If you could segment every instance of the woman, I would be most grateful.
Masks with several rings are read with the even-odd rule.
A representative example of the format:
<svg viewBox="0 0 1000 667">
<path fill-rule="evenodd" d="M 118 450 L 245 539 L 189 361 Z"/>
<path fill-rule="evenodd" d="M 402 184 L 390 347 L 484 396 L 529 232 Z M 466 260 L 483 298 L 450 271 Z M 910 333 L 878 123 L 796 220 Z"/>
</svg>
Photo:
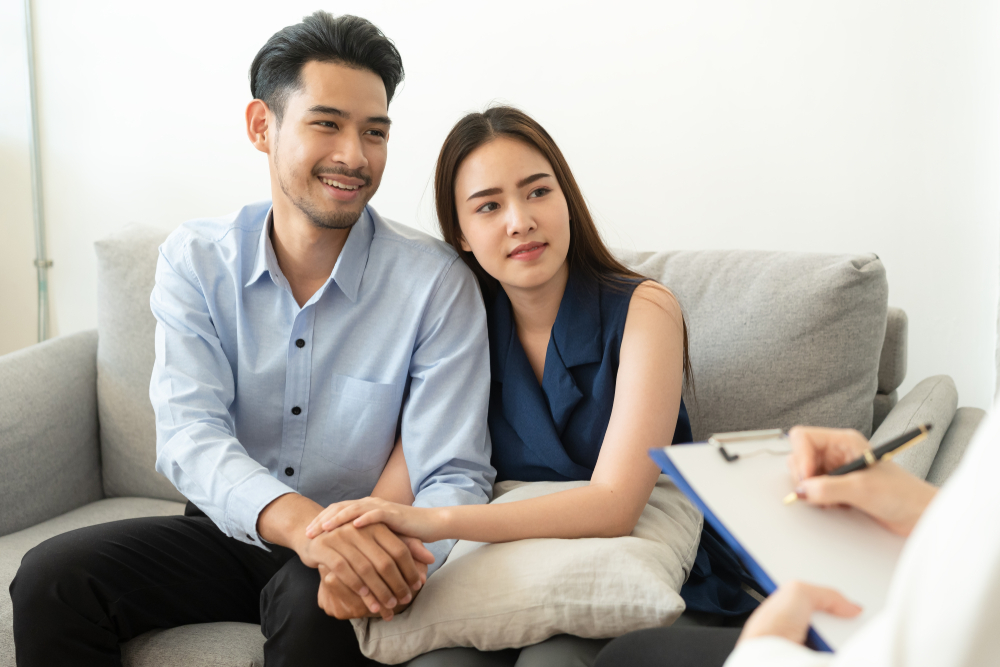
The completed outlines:
<svg viewBox="0 0 1000 667">
<path fill-rule="evenodd" d="M 487 304 L 492 375 L 489 421 L 497 479 L 531 481 L 589 480 L 590 485 L 538 498 L 498 505 L 418 509 L 370 497 L 329 507 L 310 525 L 310 535 L 353 520 L 358 527 L 381 521 L 397 532 L 429 541 L 451 538 L 492 543 L 532 538 L 618 537 L 631 534 L 660 473 L 647 454 L 648 449 L 691 440 L 690 424 L 681 399 L 683 376 L 690 375 L 685 327 L 679 303 L 668 290 L 619 264 L 602 242 L 566 160 L 546 131 L 524 113 L 509 107 L 496 107 L 464 117 L 448 135 L 439 157 L 435 182 L 438 215 L 443 235 L 478 277 Z M 682 593 L 691 609 L 704 612 L 744 614 L 755 604 L 741 589 L 740 572 L 724 559 L 713 561 L 707 552 L 699 554 L 696 571 Z M 403 456 L 396 454 L 390 464 L 397 467 Z"/>
<path fill-rule="evenodd" d="M 1000 412 L 993 415 L 980 429 L 955 473 L 941 491 L 888 461 L 847 475 L 833 477 L 823 474 L 861 456 L 870 446 L 857 431 L 798 427 L 790 432 L 793 449 L 789 467 L 800 481 L 799 496 L 816 505 L 845 504 L 865 512 L 889 531 L 908 537 L 883 609 L 834 654 L 813 652 L 803 647 L 812 614 L 817 610 L 846 618 L 862 611 L 834 590 L 793 582 L 778 589 L 749 619 L 742 631 L 718 628 L 660 628 L 627 634 L 610 643 L 598 657 L 597 667 L 623 665 L 650 667 L 669 664 L 676 667 L 812 667 L 848 665 L 932 667 L 975 667 L 1000 664 L 1000 635 L 996 631 L 1000 593 L 1000 535 L 995 524 L 1000 512 L 1000 487 L 994 482 L 1000 462 Z"/>
</svg>

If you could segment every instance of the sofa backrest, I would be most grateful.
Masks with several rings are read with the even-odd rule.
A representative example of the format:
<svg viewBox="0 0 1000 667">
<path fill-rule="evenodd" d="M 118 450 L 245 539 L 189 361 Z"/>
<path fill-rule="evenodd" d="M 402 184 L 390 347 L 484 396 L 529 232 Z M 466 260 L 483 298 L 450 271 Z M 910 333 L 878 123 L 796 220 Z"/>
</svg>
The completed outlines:
<svg viewBox="0 0 1000 667">
<path fill-rule="evenodd" d="M 756 428 L 788 427 L 798 423 L 856 428 L 867 435 L 871 433 L 872 405 L 878 383 L 879 360 L 885 336 L 887 287 L 883 266 L 875 255 L 850 256 L 748 251 L 680 251 L 652 253 L 618 253 L 627 264 L 670 287 L 680 300 L 688 325 L 695 384 L 685 390 L 695 437 L 700 440 L 715 432 Z M 154 359 L 154 321 L 149 305 L 159 247 L 169 232 L 145 225 L 132 224 L 96 244 L 98 263 L 98 331 L 97 382 L 104 491 L 106 496 L 141 496 L 181 500 L 175 488 L 155 470 L 155 426 L 147 391 Z"/>
<path fill-rule="evenodd" d="M 675 293 L 685 314 L 694 382 L 684 390 L 695 440 L 703 440 L 713 433 L 768 428 L 788 428 L 797 424 L 854 428 L 869 436 L 872 430 L 873 402 L 878 385 L 879 362 L 886 331 L 888 289 L 883 263 L 873 254 L 852 256 L 782 252 L 712 250 L 660 252 L 617 252 L 619 258 L 636 271 L 661 282 Z"/>
</svg>

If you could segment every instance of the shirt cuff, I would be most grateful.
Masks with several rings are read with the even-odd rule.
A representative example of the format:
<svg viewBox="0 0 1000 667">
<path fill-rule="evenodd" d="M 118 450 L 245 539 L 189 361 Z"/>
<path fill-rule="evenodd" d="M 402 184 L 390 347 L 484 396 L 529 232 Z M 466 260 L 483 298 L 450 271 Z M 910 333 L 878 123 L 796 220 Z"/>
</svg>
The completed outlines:
<svg viewBox="0 0 1000 667">
<path fill-rule="evenodd" d="M 270 551 L 256 530 L 258 517 L 265 507 L 281 496 L 295 491 L 265 472 L 261 472 L 251 476 L 234 488 L 230 494 L 226 512 L 225 524 L 227 533 L 235 539 Z"/>
<path fill-rule="evenodd" d="M 826 667 L 833 662 L 834 653 L 817 652 L 783 638 L 774 636 L 763 636 L 741 642 L 726 661 L 724 667 Z"/>
<path fill-rule="evenodd" d="M 429 577 L 443 565 L 457 542 L 458 540 L 450 539 L 429 543 L 424 543 L 424 546 L 435 556 L 435 562 L 428 566 L 427 576 Z"/>
</svg>

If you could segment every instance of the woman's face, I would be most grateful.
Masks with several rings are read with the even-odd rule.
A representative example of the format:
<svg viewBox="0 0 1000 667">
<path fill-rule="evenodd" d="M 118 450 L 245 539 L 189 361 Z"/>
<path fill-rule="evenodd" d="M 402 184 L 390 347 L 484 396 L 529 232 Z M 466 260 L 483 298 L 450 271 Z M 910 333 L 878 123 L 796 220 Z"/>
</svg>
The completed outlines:
<svg viewBox="0 0 1000 667">
<path fill-rule="evenodd" d="M 472 252 L 484 270 L 499 281 L 505 288 L 530 289 L 543 286 L 564 271 L 570 239 L 569 213 L 567 203 L 549 162 L 538 150 L 518 140 L 500 137 L 472 151 L 460 166 L 455 181 L 455 199 L 464 250 Z"/>
</svg>

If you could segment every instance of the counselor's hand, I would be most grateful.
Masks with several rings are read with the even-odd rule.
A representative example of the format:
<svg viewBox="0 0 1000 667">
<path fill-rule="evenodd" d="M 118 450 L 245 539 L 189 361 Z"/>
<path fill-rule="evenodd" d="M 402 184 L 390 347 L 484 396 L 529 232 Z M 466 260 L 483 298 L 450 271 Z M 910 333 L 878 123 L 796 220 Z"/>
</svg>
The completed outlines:
<svg viewBox="0 0 1000 667">
<path fill-rule="evenodd" d="M 819 587 L 795 581 L 791 581 L 781 586 L 758 607 L 748 619 L 741 633 L 738 643 L 760 636 L 777 636 L 802 645 L 805 641 L 812 614 L 817 610 L 841 617 L 853 617 L 861 612 L 861 607 L 849 601 L 838 592 L 832 589 Z"/>
<path fill-rule="evenodd" d="M 307 536 L 311 537 L 350 524 L 359 529 L 379 524 L 383 524 L 397 534 L 417 538 L 426 542 L 432 542 L 447 538 L 443 531 L 444 516 L 442 512 L 448 508 L 419 508 L 399 504 L 373 497 L 367 497 L 358 500 L 346 501 L 331 505 L 322 511 L 307 527 Z"/>
<path fill-rule="evenodd" d="M 937 491 L 933 485 L 915 477 L 890 461 L 884 461 L 863 470 L 831 477 L 824 474 L 858 458 L 869 446 L 868 441 L 856 430 L 806 427 L 797 426 L 788 433 L 793 449 L 787 463 L 797 483 L 796 490 L 801 498 L 812 504 L 824 506 L 841 504 L 852 506 L 868 514 L 893 533 L 908 536 Z"/>
<path fill-rule="evenodd" d="M 392 617 L 393 610 L 412 601 L 414 593 L 422 587 L 426 580 L 427 565 L 434 562 L 434 557 L 419 540 L 399 537 L 385 526 L 380 524 L 359 529 L 349 524 L 307 540 L 297 551 L 304 564 L 316 568 L 325 567 L 324 583 L 337 584 L 328 593 L 339 599 L 340 584 L 364 602 L 367 609 L 388 619 Z M 342 609 L 332 605 L 320 605 L 329 612 L 333 608 L 338 614 L 353 613 L 354 600 L 344 599 Z"/>
</svg>

